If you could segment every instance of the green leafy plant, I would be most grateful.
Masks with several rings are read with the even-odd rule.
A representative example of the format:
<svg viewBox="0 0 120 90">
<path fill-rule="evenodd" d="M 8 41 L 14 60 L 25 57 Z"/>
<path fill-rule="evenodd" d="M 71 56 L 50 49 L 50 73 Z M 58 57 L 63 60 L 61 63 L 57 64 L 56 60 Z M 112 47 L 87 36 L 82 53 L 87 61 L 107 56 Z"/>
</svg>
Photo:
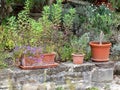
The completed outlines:
<svg viewBox="0 0 120 90">
<path fill-rule="evenodd" d="M 45 44 L 47 45 L 43 46 L 43 53 L 55 53 L 55 45 L 53 44 Z"/>
<path fill-rule="evenodd" d="M 109 2 L 111 2 L 114 8 L 119 9 L 120 9 L 120 0 L 109 0 Z"/>
<path fill-rule="evenodd" d="M 65 46 L 59 48 L 59 50 L 60 56 L 62 61 L 66 61 L 71 60 L 72 49 L 69 45 L 65 45 Z"/>
<path fill-rule="evenodd" d="M 41 43 L 41 38 L 43 30 L 43 27 L 41 22 L 35 20 L 30 18 L 29 20 L 31 28 L 30 33 L 31 36 L 29 37 L 31 37 L 30 42 L 31 45 L 34 46 L 39 46 Z"/>
<path fill-rule="evenodd" d="M 66 37 L 68 36 L 69 37 L 72 33 L 73 23 L 75 22 L 73 22 L 75 18 L 76 12 L 77 11 L 73 8 L 69 9 L 68 13 L 64 14 L 63 19 L 63 25 L 65 32 L 64 30 Z"/>
<path fill-rule="evenodd" d="M 120 44 L 115 44 L 112 48 L 112 54 L 111 52 L 112 55 L 117 57 L 118 56 L 120 55 Z"/>
<path fill-rule="evenodd" d="M 12 16 L 13 17 L 8 18 L 8 20 L 7 24 L 3 26 L 3 34 L 2 32 L 3 38 L 3 42 L 2 42 L 4 46 L 4 49 L 8 50 L 12 50 L 15 46 L 15 44 L 17 43 L 16 40 L 17 36 L 18 38 L 17 30 L 17 26 L 16 17 Z"/>
<path fill-rule="evenodd" d="M 3 52 L 0 52 L 1 55 L 0 60 L 0 69 L 7 67 L 7 65 L 4 61 L 4 60 L 6 56 L 3 56 Z"/>
<path fill-rule="evenodd" d="M 51 13 L 50 17 L 52 22 L 53 22 L 55 26 L 59 26 L 61 22 L 62 12 L 62 0 L 57 0 L 57 3 L 52 5 L 50 9 L 51 9 Z"/>
<path fill-rule="evenodd" d="M 108 39 L 111 35 L 112 28 L 113 22 L 112 23 L 113 18 L 113 14 L 106 6 L 102 5 L 98 7 L 98 8 L 93 6 L 89 6 L 88 10 L 90 10 L 87 15 L 88 19 L 88 23 L 87 21 L 86 26 L 88 30 L 93 30 L 89 32 L 95 33 L 94 34 L 94 38 L 98 36 L 99 35 L 101 31 L 105 34 L 105 38 Z"/>
<path fill-rule="evenodd" d="M 70 42 L 72 47 L 73 53 L 78 54 L 85 54 L 86 52 L 86 50 L 88 46 L 89 40 L 89 33 L 86 33 L 84 34 L 80 37 L 74 37 L 70 40 L 72 41 Z"/>
<path fill-rule="evenodd" d="M 76 10 L 74 8 L 70 8 L 72 9 L 69 9 L 68 13 L 66 13 L 63 17 L 63 25 L 66 31 L 67 30 L 71 30 L 73 26 L 73 22 L 75 18 Z"/>
</svg>

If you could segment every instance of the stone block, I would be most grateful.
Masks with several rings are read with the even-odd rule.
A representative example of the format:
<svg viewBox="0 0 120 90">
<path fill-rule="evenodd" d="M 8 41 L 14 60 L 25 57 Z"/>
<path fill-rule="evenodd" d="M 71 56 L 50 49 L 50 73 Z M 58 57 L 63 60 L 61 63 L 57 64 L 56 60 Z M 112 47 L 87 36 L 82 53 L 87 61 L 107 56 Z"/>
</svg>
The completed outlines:
<svg viewBox="0 0 120 90">
<path fill-rule="evenodd" d="M 37 85 L 25 84 L 24 84 L 22 88 L 22 90 L 38 90 L 38 86 Z"/>
<path fill-rule="evenodd" d="M 120 62 L 116 62 L 115 64 L 114 73 L 116 75 L 120 75 Z"/>
<path fill-rule="evenodd" d="M 111 82 L 113 79 L 113 68 L 105 68 L 107 69 L 103 68 L 94 68 L 94 70 L 92 72 L 92 82 Z"/>
</svg>

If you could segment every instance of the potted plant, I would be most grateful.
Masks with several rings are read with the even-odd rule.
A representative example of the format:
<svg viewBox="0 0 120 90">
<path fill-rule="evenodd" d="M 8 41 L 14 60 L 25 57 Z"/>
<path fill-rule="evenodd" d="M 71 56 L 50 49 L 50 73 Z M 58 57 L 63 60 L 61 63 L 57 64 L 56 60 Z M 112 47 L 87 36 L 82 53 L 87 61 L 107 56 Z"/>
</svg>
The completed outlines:
<svg viewBox="0 0 120 90">
<path fill-rule="evenodd" d="M 43 57 L 43 63 L 49 63 L 47 64 L 54 63 L 55 63 L 55 59 L 56 53 L 54 52 L 55 46 L 53 45 L 48 45 L 48 44 L 44 46 L 43 55 L 42 53 Z"/>
<path fill-rule="evenodd" d="M 101 61 L 107 61 L 109 60 L 109 56 L 111 43 L 107 41 L 103 41 L 103 38 L 106 37 L 108 41 L 109 39 L 109 38 L 111 35 L 112 17 L 112 13 L 108 12 L 110 13 L 104 13 L 100 14 L 99 12 L 95 14 L 94 15 L 93 17 L 89 19 L 90 21 L 89 25 L 89 29 L 92 29 L 94 34 L 93 37 L 94 35 L 94 39 L 95 38 L 99 36 L 99 41 L 92 41 L 89 43 L 91 48 L 91 53 L 92 57 L 91 55 L 92 58 L 90 58 L 94 61 L 98 61 L 96 62 Z"/>
<path fill-rule="evenodd" d="M 17 66 L 23 69 L 33 69 L 44 68 L 55 67 L 59 64 L 56 63 L 52 64 L 54 63 L 49 63 L 44 61 L 45 57 L 43 53 L 42 55 L 42 49 L 39 47 L 24 46 L 20 47 L 16 47 L 14 51 L 14 55 L 17 63 Z"/>
<path fill-rule="evenodd" d="M 88 46 L 89 38 L 88 33 L 83 34 L 82 36 L 78 38 L 79 37 L 74 37 L 71 41 L 72 51 L 73 51 L 72 55 L 73 63 L 76 64 L 82 64 L 83 62 L 84 57 L 86 53 L 86 50 Z"/>
<path fill-rule="evenodd" d="M 92 41 L 88 44 L 90 44 L 92 57 L 91 59 L 94 61 L 98 61 L 96 62 L 103 61 L 108 61 L 109 59 L 110 50 L 111 44 L 110 42 L 102 42 L 102 41 L 104 37 L 104 35 L 102 31 L 101 30 L 99 41 L 100 42 Z"/>
<path fill-rule="evenodd" d="M 40 57 L 41 51 L 39 47 L 23 46 L 19 47 L 16 46 L 14 50 L 14 56 L 17 61 L 18 67 L 19 65 L 22 66 L 34 66 L 36 62 L 37 63 L 42 61 L 42 57 Z"/>
</svg>

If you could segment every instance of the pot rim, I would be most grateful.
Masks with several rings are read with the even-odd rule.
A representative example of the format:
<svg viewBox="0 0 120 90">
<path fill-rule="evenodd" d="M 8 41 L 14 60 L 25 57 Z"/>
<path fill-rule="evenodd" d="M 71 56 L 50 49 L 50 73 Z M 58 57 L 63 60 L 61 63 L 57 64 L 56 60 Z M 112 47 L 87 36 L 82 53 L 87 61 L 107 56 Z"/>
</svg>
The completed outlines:
<svg viewBox="0 0 120 90">
<path fill-rule="evenodd" d="M 88 43 L 90 44 L 88 45 L 93 46 L 104 46 L 102 47 L 107 46 L 111 46 L 111 42 L 102 42 L 102 45 L 100 45 L 98 41 L 92 41 Z"/>
<path fill-rule="evenodd" d="M 56 53 L 54 52 L 50 52 L 52 53 L 44 53 L 41 55 L 56 55 Z"/>
<path fill-rule="evenodd" d="M 72 56 L 85 56 L 85 54 L 78 54 L 72 53 Z"/>
</svg>

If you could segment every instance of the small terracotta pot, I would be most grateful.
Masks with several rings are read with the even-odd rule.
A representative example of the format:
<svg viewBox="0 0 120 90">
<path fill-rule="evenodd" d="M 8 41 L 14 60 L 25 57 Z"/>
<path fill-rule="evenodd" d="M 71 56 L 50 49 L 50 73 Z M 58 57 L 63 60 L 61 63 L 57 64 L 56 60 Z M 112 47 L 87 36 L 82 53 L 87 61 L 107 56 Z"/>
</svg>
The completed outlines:
<svg viewBox="0 0 120 90">
<path fill-rule="evenodd" d="M 47 64 L 52 63 L 56 62 L 55 61 L 55 58 L 56 54 L 54 53 L 45 53 L 47 54 L 43 54 L 43 58 L 42 62 Z"/>
<path fill-rule="evenodd" d="M 82 64 L 83 63 L 84 55 L 85 54 L 72 54 L 73 63 L 76 64 Z"/>
<path fill-rule="evenodd" d="M 91 48 L 91 50 L 92 58 L 90 58 L 94 61 L 100 62 L 103 61 L 108 61 L 109 60 L 109 56 L 111 44 L 110 42 L 103 42 L 101 46 L 99 43 L 100 42 L 90 42 L 89 44 Z"/>
</svg>

